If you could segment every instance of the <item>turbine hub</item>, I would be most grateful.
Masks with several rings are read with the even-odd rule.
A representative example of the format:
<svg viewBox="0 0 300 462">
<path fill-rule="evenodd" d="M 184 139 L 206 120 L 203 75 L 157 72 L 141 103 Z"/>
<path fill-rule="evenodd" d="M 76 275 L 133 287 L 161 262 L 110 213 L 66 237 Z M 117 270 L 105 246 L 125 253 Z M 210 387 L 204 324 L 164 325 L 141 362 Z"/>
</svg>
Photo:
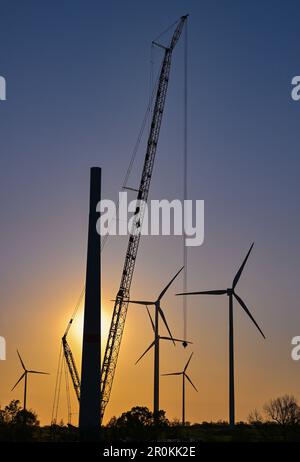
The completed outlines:
<svg viewBox="0 0 300 462">
<path fill-rule="evenodd" d="M 183 342 L 182 343 L 182 344 L 185 349 L 188 345 L 189 344 L 185 341 Z"/>
</svg>

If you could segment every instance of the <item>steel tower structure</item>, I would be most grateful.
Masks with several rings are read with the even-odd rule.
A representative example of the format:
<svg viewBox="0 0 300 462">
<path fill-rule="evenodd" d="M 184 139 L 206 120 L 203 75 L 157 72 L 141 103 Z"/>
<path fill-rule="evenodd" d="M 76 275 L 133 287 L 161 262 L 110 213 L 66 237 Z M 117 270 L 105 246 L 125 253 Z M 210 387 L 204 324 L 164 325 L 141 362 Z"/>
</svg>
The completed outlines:
<svg viewBox="0 0 300 462">
<path fill-rule="evenodd" d="M 129 296 L 140 239 L 140 232 L 143 220 L 144 212 L 144 205 L 147 201 L 158 143 L 168 86 L 171 66 L 172 53 L 180 37 L 182 30 L 187 19 L 187 15 L 181 17 L 178 22 L 168 47 L 162 45 L 154 42 L 154 44 L 164 49 L 164 57 L 162 62 L 154 106 L 141 179 L 137 195 L 137 206 L 126 252 L 124 264 L 119 289 L 116 298 L 107 342 L 102 366 L 101 377 L 101 421 L 102 421 L 106 406 L 109 400 L 114 377 L 123 333 L 127 314 Z"/>
</svg>

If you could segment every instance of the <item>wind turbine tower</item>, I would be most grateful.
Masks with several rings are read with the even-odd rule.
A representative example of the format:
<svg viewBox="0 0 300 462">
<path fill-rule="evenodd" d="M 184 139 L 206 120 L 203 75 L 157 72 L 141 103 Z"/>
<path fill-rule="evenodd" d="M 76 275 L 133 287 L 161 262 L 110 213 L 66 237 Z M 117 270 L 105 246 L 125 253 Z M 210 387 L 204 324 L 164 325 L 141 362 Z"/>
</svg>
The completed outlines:
<svg viewBox="0 0 300 462">
<path fill-rule="evenodd" d="M 23 373 L 12 389 L 11 391 L 13 391 L 16 387 L 22 380 L 24 377 L 24 401 L 23 410 L 26 411 L 27 399 L 27 380 L 28 374 L 34 374 L 49 375 L 49 373 L 32 370 L 28 370 L 25 366 L 25 365 L 18 350 L 17 349 L 17 353 L 23 369 L 24 371 Z"/>
<path fill-rule="evenodd" d="M 100 236 L 97 231 L 96 224 L 99 217 L 97 210 L 98 203 L 101 199 L 101 169 L 97 167 L 91 168 L 90 189 L 90 204 L 89 215 L 88 238 L 86 281 L 83 337 L 81 378 L 80 402 L 79 417 L 79 426 L 81 435 L 83 439 L 95 439 L 100 428 L 100 406 L 101 402 L 100 387 L 100 368 L 101 354 L 100 349 L 101 341 L 100 336 L 101 332 L 100 325 L 101 321 L 100 316 L 100 302 L 101 298 L 100 275 Z"/>
<path fill-rule="evenodd" d="M 265 335 L 252 315 L 245 303 L 236 292 L 236 287 L 238 283 L 253 247 L 254 243 L 253 242 L 245 258 L 233 279 L 232 286 L 226 289 L 211 290 L 207 291 L 194 292 L 180 293 L 175 295 L 227 295 L 229 303 L 229 422 L 231 427 L 234 427 L 235 423 L 235 387 L 234 364 L 234 334 L 233 311 L 233 301 L 236 300 L 246 313 L 259 331 L 264 339 Z"/>
<path fill-rule="evenodd" d="M 154 333 L 154 340 L 150 346 L 146 350 L 138 360 L 137 363 L 154 345 L 154 396 L 153 411 L 155 416 L 157 416 L 159 412 L 159 376 L 160 378 L 159 369 L 159 362 L 160 352 L 159 354 L 160 339 L 171 340 L 175 346 L 175 342 L 184 342 L 180 339 L 174 339 L 171 332 L 166 319 L 165 315 L 161 306 L 161 301 L 167 291 L 184 267 L 182 267 L 169 282 L 161 292 L 158 297 L 156 301 L 134 300 L 129 300 L 129 303 L 147 306 L 154 306 L 155 310 L 154 317 L 154 323 L 149 313 L 152 326 Z M 160 316 L 169 334 L 169 337 L 161 337 L 159 334 L 159 320 Z"/>
<path fill-rule="evenodd" d="M 197 389 L 186 372 L 190 362 L 193 355 L 193 353 L 192 352 L 182 372 L 176 372 L 172 373 L 162 374 L 164 376 L 178 376 L 182 375 L 182 425 L 185 426 L 185 418 L 186 402 L 185 389 L 186 391 L 185 384 L 185 380 L 187 379 L 195 390 L 197 393 L 198 391 Z"/>
</svg>

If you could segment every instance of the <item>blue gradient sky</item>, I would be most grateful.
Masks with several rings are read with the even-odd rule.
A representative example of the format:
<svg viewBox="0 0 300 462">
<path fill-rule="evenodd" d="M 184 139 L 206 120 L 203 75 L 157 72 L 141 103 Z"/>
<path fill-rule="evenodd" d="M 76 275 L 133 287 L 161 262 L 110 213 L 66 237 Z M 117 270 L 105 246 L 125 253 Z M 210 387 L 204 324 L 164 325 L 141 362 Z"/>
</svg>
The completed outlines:
<svg viewBox="0 0 300 462">
<path fill-rule="evenodd" d="M 103 197 L 115 199 L 120 189 L 146 106 L 149 93 L 150 41 L 182 14 L 189 13 L 189 198 L 205 200 L 205 244 L 189 251 L 189 290 L 227 287 L 251 242 L 255 241 L 254 250 L 238 289 L 267 335 L 264 343 L 244 314 L 237 308 L 236 329 L 237 419 L 244 419 L 253 407 L 260 407 L 268 398 L 287 392 L 299 393 L 300 365 L 290 359 L 290 337 L 300 334 L 300 313 L 298 301 L 299 262 L 299 127 L 300 105 L 290 98 L 292 76 L 300 74 L 299 43 L 300 4 L 296 1 L 142 1 L 0 1 L 0 73 L 7 79 L 7 102 L 0 102 L 0 141 L 1 163 L 0 198 L 1 221 L 0 334 L 7 338 L 8 358 L 1 365 L 0 403 L 5 404 L 13 397 L 22 397 L 22 388 L 9 392 L 20 371 L 15 351 L 18 346 L 32 367 L 50 370 L 50 378 L 32 380 L 28 404 L 38 411 L 43 423 L 49 422 L 60 337 L 76 302 L 84 281 L 86 250 L 89 168 L 96 164 L 103 168 Z M 190 391 L 188 417 L 193 421 L 227 419 L 227 299 L 189 299 L 189 338 L 195 342 L 191 376 L 201 392 L 197 395 Z M 175 51 L 170 85 L 150 196 L 156 198 L 182 198 L 183 95 L 183 44 L 182 40 Z M 107 418 L 137 404 L 152 405 L 152 360 L 150 356 L 138 368 L 133 366 L 134 361 L 152 338 L 145 314 L 130 308 L 115 382 Z M 182 263 L 181 239 L 152 237 L 142 239 L 132 290 L 134 296 L 150 297 L 155 295 Z M 127 239 L 111 237 L 103 253 L 103 302 L 108 318 L 112 308 L 110 300 L 117 291 Z M 181 302 L 171 293 L 182 287 L 179 281 L 166 300 L 166 312 L 177 336 L 182 334 Z M 180 415 L 179 384 L 172 383 L 172 392 L 163 382 L 161 404 L 171 418 Z M 188 353 L 177 348 L 177 355 L 166 345 L 161 369 L 181 369 Z M 137 186 L 143 153 L 142 149 L 129 184 Z M 79 339 L 74 339 L 74 347 L 79 354 Z M 156 65 L 161 54 L 156 50 Z"/>
</svg>

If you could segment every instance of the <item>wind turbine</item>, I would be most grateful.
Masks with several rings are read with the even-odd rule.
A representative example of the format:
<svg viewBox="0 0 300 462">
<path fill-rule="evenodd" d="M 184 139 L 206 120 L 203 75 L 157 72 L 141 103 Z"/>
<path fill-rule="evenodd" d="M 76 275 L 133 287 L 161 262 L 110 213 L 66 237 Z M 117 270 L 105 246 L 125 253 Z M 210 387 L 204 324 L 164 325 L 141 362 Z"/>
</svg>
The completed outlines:
<svg viewBox="0 0 300 462">
<path fill-rule="evenodd" d="M 195 386 L 192 382 L 188 375 L 187 376 L 186 371 L 193 355 L 193 353 L 192 352 L 182 372 L 176 372 L 172 373 L 162 374 L 164 376 L 178 376 L 182 375 L 182 425 L 185 426 L 185 379 L 187 379 L 196 391 L 197 392 L 198 392 L 197 388 Z"/>
<path fill-rule="evenodd" d="M 157 416 L 159 411 L 159 348 L 160 340 L 171 340 L 175 346 L 175 342 L 183 342 L 183 340 L 178 339 L 174 339 L 171 332 L 169 327 L 165 316 L 163 311 L 161 307 L 161 301 L 163 297 L 173 282 L 182 270 L 183 266 L 175 275 L 161 292 L 158 297 L 156 301 L 133 300 L 129 300 L 129 303 L 143 305 L 147 307 L 148 313 L 150 317 L 152 328 L 154 332 L 154 340 L 151 344 L 141 356 L 136 363 L 140 361 L 145 354 L 154 346 L 154 416 Z M 159 335 L 159 318 L 160 316 L 165 325 L 169 334 L 169 337 L 163 337 Z M 155 306 L 155 318 L 154 323 L 151 317 L 148 306 Z"/>
<path fill-rule="evenodd" d="M 229 416 L 230 426 L 234 428 L 235 422 L 235 400 L 234 377 L 234 340 L 233 317 L 233 299 L 234 297 L 247 314 L 255 325 L 263 337 L 264 339 L 265 336 L 257 323 L 247 307 L 245 303 L 235 291 L 235 289 L 243 271 L 249 256 L 252 250 L 254 244 L 253 242 L 242 264 L 236 274 L 233 280 L 231 287 L 223 290 L 217 290 L 194 292 L 181 293 L 175 295 L 222 295 L 226 294 L 229 299 Z"/>
<path fill-rule="evenodd" d="M 17 349 L 17 353 L 19 357 L 22 367 L 24 371 L 23 373 L 12 389 L 12 392 L 23 378 L 25 379 L 24 388 L 24 405 L 23 410 L 26 411 L 26 407 L 27 391 L 27 375 L 30 374 L 36 374 L 49 375 L 49 373 L 31 370 L 26 369 L 26 368 L 18 350 Z"/>
</svg>

